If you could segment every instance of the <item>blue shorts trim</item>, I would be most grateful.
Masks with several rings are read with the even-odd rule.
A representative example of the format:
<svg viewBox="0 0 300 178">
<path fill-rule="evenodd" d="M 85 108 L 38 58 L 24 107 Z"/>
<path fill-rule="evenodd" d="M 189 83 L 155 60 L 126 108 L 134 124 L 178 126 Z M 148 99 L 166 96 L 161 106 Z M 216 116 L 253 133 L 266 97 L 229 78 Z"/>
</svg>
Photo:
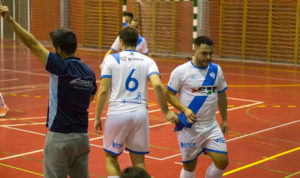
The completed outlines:
<svg viewBox="0 0 300 178">
<path fill-rule="evenodd" d="M 112 78 L 112 76 L 110 75 L 102 75 L 100 78 L 100 79 L 105 78 Z"/>
<path fill-rule="evenodd" d="M 113 152 L 106 149 L 104 149 L 104 151 L 114 155 L 114 156 L 118 156 L 122 154 L 124 152 L 122 151 L 119 153 L 118 154 Z"/>
<path fill-rule="evenodd" d="M 221 93 L 228 89 L 228 87 L 226 87 L 222 90 L 217 92 L 220 93 Z"/>
<path fill-rule="evenodd" d="M 217 150 L 215 150 L 204 148 L 204 151 L 208 151 L 218 153 L 228 154 L 228 152 L 221 151 Z M 206 153 L 205 152 L 205 154 L 206 154 Z"/>
<path fill-rule="evenodd" d="M 130 152 L 134 153 L 135 154 L 149 154 L 149 150 L 148 152 L 140 152 L 134 151 L 126 147 L 125 149 Z"/>
<path fill-rule="evenodd" d="M 168 89 L 173 92 L 176 93 L 178 92 L 169 86 L 167 86 L 167 90 Z"/>
<path fill-rule="evenodd" d="M 197 159 L 200 154 L 204 152 L 204 150 L 203 150 L 199 152 L 194 159 L 186 161 L 182 161 L 182 163 L 188 163 L 193 161 Z"/>
</svg>

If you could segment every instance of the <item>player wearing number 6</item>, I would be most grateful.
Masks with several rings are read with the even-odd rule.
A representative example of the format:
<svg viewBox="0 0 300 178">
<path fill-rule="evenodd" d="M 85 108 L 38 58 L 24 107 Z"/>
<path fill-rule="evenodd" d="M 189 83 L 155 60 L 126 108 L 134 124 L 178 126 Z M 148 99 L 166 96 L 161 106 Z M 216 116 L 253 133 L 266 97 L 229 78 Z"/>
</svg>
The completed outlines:
<svg viewBox="0 0 300 178">
<path fill-rule="evenodd" d="M 108 176 L 117 177 L 120 175 L 120 168 L 117 159 L 122 152 L 125 144 L 130 154 L 132 165 L 145 169 L 145 165 L 144 160 L 145 154 L 149 153 L 149 137 L 148 114 L 147 105 L 148 101 L 147 80 L 150 79 L 157 99 L 165 118 L 169 121 L 175 123 L 178 119 L 176 114 L 168 109 L 163 85 L 162 85 L 158 68 L 154 60 L 149 57 L 135 51 L 136 46 L 138 39 L 138 31 L 133 27 L 128 26 L 122 29 L 119 34 L 120 38 L 120 43 L 122 50 L 120 53 L 112 54 L 105 57 L 101 69 L 101 79 L 100 86 L 97 98 L 96 114 L 94 128 L 99 134 L 98 129 L 102 130 L 101 115 L 104 109 L 107 98 L 110 92 L 108 111 L 105 124 L 104 137 L 104 145 L 106 168 Z"/>
</svg>

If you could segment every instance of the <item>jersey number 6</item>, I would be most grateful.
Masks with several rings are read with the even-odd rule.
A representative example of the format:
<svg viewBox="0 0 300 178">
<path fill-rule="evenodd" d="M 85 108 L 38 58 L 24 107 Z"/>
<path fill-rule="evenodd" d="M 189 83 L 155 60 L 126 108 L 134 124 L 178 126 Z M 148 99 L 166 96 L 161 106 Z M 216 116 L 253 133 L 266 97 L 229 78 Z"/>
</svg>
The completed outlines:
<svg viewBox="0 0 300 178">
<path fill-rule="evenodd" d="M 134 73 L 136 69 L 132 69 L 131 73 L 129 75 L 126 80 L 125 86 L 127 90 L 131 92 L 135 91 L 138 87 L 138 83 L 137 79 L 133 78 L 132 79 L 132 74 Z M 132 87 L 129 86 L 130 82 L 134 82 L 134 86 Z"/>
</svg>

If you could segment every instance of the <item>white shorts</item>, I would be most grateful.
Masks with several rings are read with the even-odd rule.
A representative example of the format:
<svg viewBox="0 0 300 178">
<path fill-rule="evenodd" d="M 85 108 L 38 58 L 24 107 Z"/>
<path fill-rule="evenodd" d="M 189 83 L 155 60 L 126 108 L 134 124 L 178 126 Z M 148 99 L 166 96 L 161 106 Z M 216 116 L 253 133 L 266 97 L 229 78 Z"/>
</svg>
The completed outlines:
<svg viewBox="0 0 300 178">
<path fill-rule="evenodd" d="M 194 123 L 191 128 L 184 127 L 184 129 L 180 131 L 177 132 L 177 136 L 182 155 L 182 161 L 183 163 L 187 163 L 196 159 L 203 152 L 208 151 L 227 154 L 227 150 L 226 141 L 222 132 L 216 120 L 212 120 L 214 121 L 200 122 Z"/>
<path fill-rule="evenodd" d="M 148 109 L 140 109 L 132 112 L 128 112 L 120 114 L 108 115 L 106 119 L 104 133 L 104 151 L 108 152 L 116 156 L 120 155 L 123 151 L 124 144 L 126 144 L 126 150 L 136 154 L 149 154 L 149 132 L 148 113 Z"/>
</svg>

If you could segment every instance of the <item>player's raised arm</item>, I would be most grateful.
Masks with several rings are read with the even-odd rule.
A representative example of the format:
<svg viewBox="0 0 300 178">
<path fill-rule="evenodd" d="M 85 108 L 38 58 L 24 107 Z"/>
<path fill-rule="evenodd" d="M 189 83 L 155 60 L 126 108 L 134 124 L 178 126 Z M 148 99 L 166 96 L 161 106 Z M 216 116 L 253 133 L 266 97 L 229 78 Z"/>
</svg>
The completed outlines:
<svg viewBox="0 0 300 178">
<path fill-rule="evenodd" d="M 13 31 L 15 32 L 18 37 L 38 58 L 41 62 L 45 65 L 48 54 L 48 50 L 30 33 L 27 31 L 12 18 L 9 14 L 9 10 L 7 6 L 0 6 L 0 13 L 3 18 L 8 24 Z"/>
</svg>

